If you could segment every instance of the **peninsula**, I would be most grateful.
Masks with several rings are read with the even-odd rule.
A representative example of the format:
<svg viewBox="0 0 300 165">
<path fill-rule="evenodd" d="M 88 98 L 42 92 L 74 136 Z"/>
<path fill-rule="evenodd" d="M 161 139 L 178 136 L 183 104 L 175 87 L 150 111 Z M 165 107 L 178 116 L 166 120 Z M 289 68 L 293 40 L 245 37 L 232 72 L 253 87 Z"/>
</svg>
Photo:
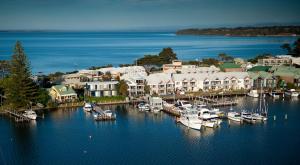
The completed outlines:
<svg viewBox="0 0 300 165">
<path fill-rule="evenodd" d="M 224 27 L 220 28 L 208 28 L 202 29 L 194 28 L 178 30 L 176 33 L 178 35 L 210 35 L 231 36 L 299 36 L 300 34 L 300 26 L 266 26 L 262 27 L 244 27 L 228 28 Z"/>
</svg>

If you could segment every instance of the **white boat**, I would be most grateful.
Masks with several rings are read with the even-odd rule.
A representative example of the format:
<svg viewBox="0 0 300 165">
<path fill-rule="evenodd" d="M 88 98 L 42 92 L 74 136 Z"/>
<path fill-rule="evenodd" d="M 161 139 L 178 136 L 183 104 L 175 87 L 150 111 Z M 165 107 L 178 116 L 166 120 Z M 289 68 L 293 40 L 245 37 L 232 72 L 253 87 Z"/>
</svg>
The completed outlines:
<svg viewBox="0 0 300 165">
<path fill-rule="evenodd" d="M 106 116 L 109 117 L 113 117 L 113 114 L 111 110 L 105 110 L 103 111 Z"/>
<path fill-rule="evenodd" d="M 244 111 L 243 113 L 242 111 L 241 117 L 243 121 L 253 124 L 256 122 L 256 118 L 255 117 L 254 118 L 252 114 Z"/>
<path fill-rule="evenodd" d="M 269 92 L 269 95 L 274 98 L 279 98 L 281 96 L 275 92 Z"/>
<path fill-rule="evenodd" d="M 209 109 L 203 108 L 201 110 L 200 108 L 199 116 L 201 119 L 205 119 L 205 120 L 217 118 L 220 117 L 218 115 L 210 112 Z"/>
<path fill-rule="evenodd" d="M 23 113 L 23 116 L 32 120 L 36 120 L 37 116 L 38 115 L 34 112 L 36 111 L 30 110 L 26 111 Z"/>
<path fill-rule="evenodd" d="M 91 112 L 93 109 L 93 107 L 91 103 L 85 103 L 84 107 L 83 108 L 84 111 Z"/>
<path fill-rule="evenodd" d="M 298 91 L 297 93 L 295 89 L 291 89 L 286 91 L 285 90 L 285 95 L 292 97 L 298 97 L 299 95 Z"/>
<path fill-rule="evenodd" d="M 196 130 L 200 130 L 202 125 L 202 119 L 201 121 L 198 117 L 198 112 L 197 110 L 189 109 L 191 110 L 187 110 L 183 111 L 179 119 L 179 122 L 185 126 L 189 128 L 191 128 Z"/>
<path fill-rule="evenodd" d="M 116 117 L 115 113 L 114 115 L 113 112 L 110 110 L 105 110 L 103 111 L 99 111 L 93 115 L 95 120 L 102 119 L 115 119 Z"/>
<path fill-rule="evenodd" d="M 162 110 L 157 107 L 155 107 L 153 108 L 152 106 L 151 111 L 155 113 L 158 113 Z"/>
<path fill-rule="evenodd" d="M 258 98 L 259 96 L 258 91 L 256 90 L 252 90 L 248 93 L 246 94 L 251 97 Z"/>
<path fill-rule="evenodd" d="M 176 106 L 180 107 L 184 109 L 192 108 L 192 106 L 188 101 L 182 100 L 177 100 Z"/>
<path fill-rule="evenodd" d="M 257 121 L 266 121 L 267 120 L 267 116 L 266 118 L 265 116 L 258 113 L 254 113 L 252 114 L 252 118 L 253 118 Z"/>
<path fill-rule="evenodd" d="M 201 108 L 198 114 L 199 117 L 202 121 L 203 119 L 203 126 L 209 127 L 212 128 L 219 126 L 221 123 L 221 119 L 219 119 L 219 117 L 216 113 L 215 114 L 216 110 L 210 110 L 206 108 Z"/>
<path fill-rule="evenodd" d="M 138 105 L 138 109 L 141 111 L 150 111 L 150 105 L 148 104 L 143 103 L 139 103 Z"/>
<path fill-rule="evenodd" d="M 237 122 L 241 122 L 241 114 L 237 112 L 228 112 L 227 116 L 229 120 L 236 121 Z"/>
</svg>

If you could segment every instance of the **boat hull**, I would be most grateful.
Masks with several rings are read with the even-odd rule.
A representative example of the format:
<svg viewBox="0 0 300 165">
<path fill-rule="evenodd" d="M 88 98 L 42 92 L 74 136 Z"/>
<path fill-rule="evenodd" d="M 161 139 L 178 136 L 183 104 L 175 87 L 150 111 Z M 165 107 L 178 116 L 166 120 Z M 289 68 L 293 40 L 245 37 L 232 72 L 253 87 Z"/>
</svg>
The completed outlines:
<svg viewBox="0 0 300 165">
<path fill-rule="evenodd" d="M 200 120 L 196 122 L 194 121 L 192 121 L 192 122 L 186 119 L 179 119 L 179 122 L 185 126 L 189 128 L 191 128 L 197 130 L 201 130 L 202 122 Z"/>
</svg>

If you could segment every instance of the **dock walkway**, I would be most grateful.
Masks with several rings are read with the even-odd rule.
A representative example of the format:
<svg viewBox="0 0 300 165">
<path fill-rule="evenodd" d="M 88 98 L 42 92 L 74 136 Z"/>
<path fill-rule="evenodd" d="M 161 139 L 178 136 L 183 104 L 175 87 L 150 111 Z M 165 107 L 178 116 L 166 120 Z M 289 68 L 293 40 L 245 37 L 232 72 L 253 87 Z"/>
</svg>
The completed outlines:
<svg viewBox="0 0 300 165">
<path fill-rule="evenodd" d="M 5 112 L 9 114 L 11 116 L 13 116 L 16 122 L 28 122 L 32 119 L 30 119 L 27 117 L 26 117 L 21 113 L 17 111 L 13 110 L 5 110 Z"/>
<path fill-rule="evenodd" d="M 95 117 L 95 120 L 98 121 L 107 121 L 116 120 L 116 116 L 117 115 L 113 114 L 111 116 L 106 114 L 99 106 L 94 106 L 93 111 L 97 113 L 98 115 L 99 116 Z"/>
</svg>

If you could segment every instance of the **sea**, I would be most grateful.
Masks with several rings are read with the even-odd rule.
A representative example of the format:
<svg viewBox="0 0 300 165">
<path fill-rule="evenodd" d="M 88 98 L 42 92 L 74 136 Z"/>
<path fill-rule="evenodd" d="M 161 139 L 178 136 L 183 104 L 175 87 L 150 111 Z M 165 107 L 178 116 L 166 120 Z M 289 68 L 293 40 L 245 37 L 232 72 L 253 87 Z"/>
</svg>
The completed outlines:
<svg viewBox="0 0 300 165">
<path fill-rule="evenodd" d="M 21 41 L 26 54 L 30 61 L 33 74 L 46 74 L 56 72 L 69 72 L 81 69 L 86 69 L 92 66 L 99 66 L 111 64 L 117 67 L 120 64 L 133 64 L 135 60 L 146 55 L 157 55 L 164 47 L 171 47 L 177 55 L 180 60 L 200 60 L 204 58 L 217 58 L 218 54 L 225 53 L 237 57 L 248 59 L 260 54 L 267 53 L 278 55 L 287 53 L 280 46 L 285 43 L 292 43 L 298 38 L 294 37 L 239 37 L 217 36 L 200 36 L 176 35 L 175 32 L 83 32 L 61 31 L 2 31 L 0 34 L 0 60 L 10 60 L 16 41 Z"/>
<path fill-rule="evenodd" d="M 202 164 L 215 165 L 249 165 L 258 164 L 287 165 L 299 165 L 300 131 L 300 98 L 287 98 L 273 99 L 266 96 L 266 101 L 269 109 L 267 122 L 253 125 L 230 122 L 224 119 L 219 128 L 206 128 L 199 131 L 190 129 L 176 122 L 174 117 L 162 112 L 156 114 L 149 112 L 140 112 L 131 105 L 107 106 L 101 108 L 110 109 L 116 113 L 116 121 L 94 121 L 92 113 L 84 112 L 82 108 L 46 111 L 38 111 L 39 119 L 26 124 L 15 123 L 13 118 L 5 116 L 0 116 L 0 165 L 63 165 L 67 164 L 82 165 L 95 164 L 112 165 L 126 164 L 139 165 L 166 164 L 179 165 L 185 164 L 196 165 Z M 239 104 L 232 107 L 236 112 L 244 109 L 251 110 L 258 107 L 259 99 L 246 97 L 237 97 Z M 230 107 L 221 107 L 220 110 L 229 111 Z"/>
</svg>

